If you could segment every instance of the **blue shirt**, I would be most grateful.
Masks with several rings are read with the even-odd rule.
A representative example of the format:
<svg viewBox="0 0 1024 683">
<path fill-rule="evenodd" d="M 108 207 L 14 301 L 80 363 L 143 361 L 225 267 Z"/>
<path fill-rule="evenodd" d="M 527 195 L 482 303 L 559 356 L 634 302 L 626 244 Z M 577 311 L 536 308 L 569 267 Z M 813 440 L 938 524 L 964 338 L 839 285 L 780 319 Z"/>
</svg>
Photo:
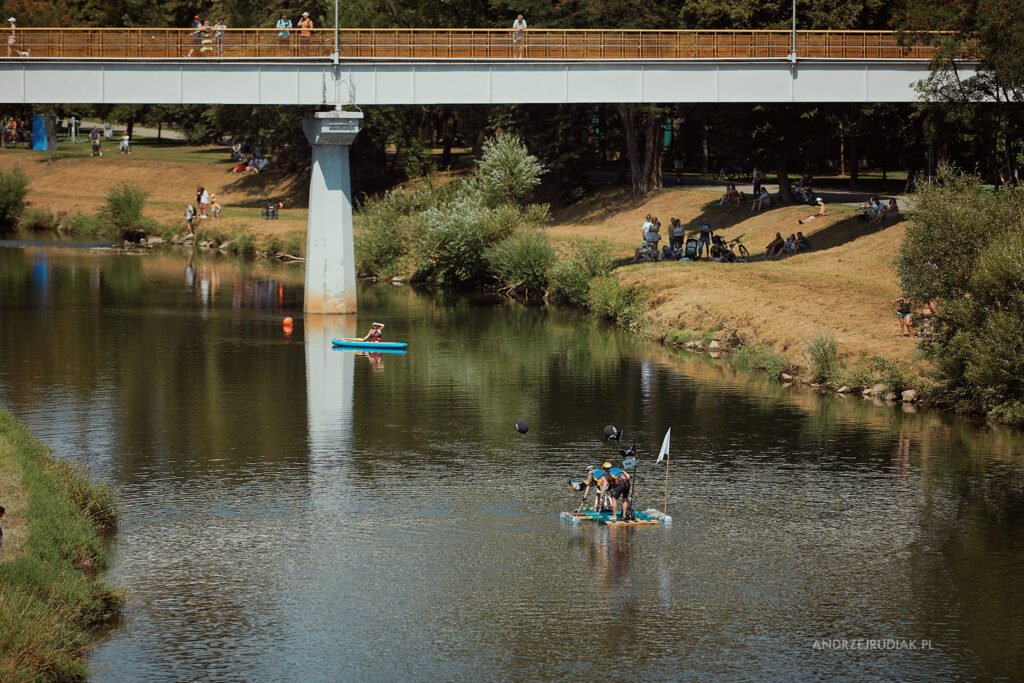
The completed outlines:
<svg viewBox="0 0 1024 683">
<path fill-rule="evenodd" d="M 711 231 L 711 226 L 709 222 L 705 221 L 699 225 L 700 230 L 702 233 Z"/>
</svg>

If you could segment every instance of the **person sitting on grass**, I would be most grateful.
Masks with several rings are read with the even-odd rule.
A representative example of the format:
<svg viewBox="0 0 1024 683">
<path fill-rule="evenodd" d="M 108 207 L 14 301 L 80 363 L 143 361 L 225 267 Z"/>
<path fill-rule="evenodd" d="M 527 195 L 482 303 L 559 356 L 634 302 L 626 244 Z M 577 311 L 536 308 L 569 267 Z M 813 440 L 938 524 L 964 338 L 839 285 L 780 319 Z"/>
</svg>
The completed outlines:
<svg viewBox="0 0 1024 683">
<path fill-rule="evenodd" d="M 634 257 L 630 263 L 647 263 L 653 260 L 651 249 L 646 241 L 642 246 L 635 249 Z"/>
<path fill-rule="evenodd" d="M 728 184 L 725 192 L 720 199 L 719 206 L 726 206 L 734 202 L 738 205 L 742 203 L 743 199 L 743 194 L 737 190 L 737 189 L 733 183 Z"/>
<path fill-rule="evenodd" d="M 796 232 L 796 252 L 806 251 L 810 251 L 811 247 L 809 242 L 803 234 L 802 232 Z"/>
<path fill-rule="evenodd" d="M 782 253 L 787 254 L 793 254 L 796 250 L 796 236 L 792 234 L 785 239 Z"/>
<path fill-rule="evenodd" d="M 671 261 L 676 260 L 675 256 L 674 251 L 670 244 L 665 244 L 662 248 L 662 253 L 661 260 L 666 261 Z"/>
<path fill-rule="evenodd" d="M 716 235 L 714 242 L 709 250 L 709 256 L 711 261 L 719 262 L 723 261 L 726 253 L 728 251 L 724 245 L 722 240 Z"/>
<path fill-rule="evenodd" d="M 765 253 L 763 258 L 767 259 L 777 255 L 782 251 L 785 241 L 782 237 L 781 233 L 777 232 L 775 237 L 765 248 Z"/>
<path fill-rule="evenodd" d="M 872 220 L 874 222 L 880 223 L 885 219 L 894 219 L 898 217 L 899 213 L 898 203 L 894 197 L 890 199 L 888 206 L 878 212 Z"/>
<path fill-rule="evenodd" d="M 770 205 L 770 194 L 766 187 L 762 186 L 761 189 L 760 194 L 753 200 L 750 213 L 758 212 L 769 207 Z"/>
<path fill-rule="evenodd" d="M 797 223 L 803 224 L 811 221 L 819 217 L 822 217 L 826 215 L 826 208 L 822 198 L 818 197 L 816 200 L 818 207 L 818 211 L 817 213 L 803 219 L 799 219 Z"/>
</svg>

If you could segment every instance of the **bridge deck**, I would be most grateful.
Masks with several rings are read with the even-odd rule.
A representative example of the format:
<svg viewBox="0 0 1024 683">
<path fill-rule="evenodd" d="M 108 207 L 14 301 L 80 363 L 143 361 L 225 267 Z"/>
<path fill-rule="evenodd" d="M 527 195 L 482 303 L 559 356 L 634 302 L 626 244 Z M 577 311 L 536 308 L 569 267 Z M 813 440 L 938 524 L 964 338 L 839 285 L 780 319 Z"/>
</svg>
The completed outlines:
<svg viewBox="0 0 1024 683">
<path fill-rule="evenodd" d="M 508 29 L 348 29 L 338 31 L 338 49 L 341 60 L 504 60 L 518 58 L 534 60 L 775 60 L 789 58 L 794 35 L 788 31 L 687 31 L 529 29 L 519 42 Z M 327 59 L 334 50 L 334 29 L 290 30 L 282 33 L 277 29 L 229 29 L 219 32 L 188 29 L 18 28 L 15 45 L 31 58 L 156 60 L 194 58 L 243 59 Z M 863 60 L 929 60 L 935 56 L 935 48 L 928 43 L 935 34 L 922 34 L 903 44 L 895 31 L 797 31 L 796 36 L 796 57 L 806 59 Z"/>
</svg>

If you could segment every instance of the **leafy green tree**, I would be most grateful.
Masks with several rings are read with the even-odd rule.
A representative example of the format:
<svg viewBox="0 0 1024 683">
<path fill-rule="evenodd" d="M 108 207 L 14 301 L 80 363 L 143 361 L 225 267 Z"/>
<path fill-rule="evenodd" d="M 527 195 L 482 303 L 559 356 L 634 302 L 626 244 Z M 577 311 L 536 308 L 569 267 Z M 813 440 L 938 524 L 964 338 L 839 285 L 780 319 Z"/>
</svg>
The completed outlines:
<svg viewBox="0 0 1024 683">
<path fill-rule="evenodd" d="M 1024 191 L 1016 188 L 996 193 L 983 189 L 979 178 L 942 167 L 936 183 L 923 187 L 918 195 L 915 219 L 908 227 L 898 260 L 903 283 L 915 303 L 934 298 L 937 303 L 933 338 L 924 344 L 925 352 L 936 365 L 956 404 L 1009 420 L 1024 421 L 1024 258 Z"/>
</svg>

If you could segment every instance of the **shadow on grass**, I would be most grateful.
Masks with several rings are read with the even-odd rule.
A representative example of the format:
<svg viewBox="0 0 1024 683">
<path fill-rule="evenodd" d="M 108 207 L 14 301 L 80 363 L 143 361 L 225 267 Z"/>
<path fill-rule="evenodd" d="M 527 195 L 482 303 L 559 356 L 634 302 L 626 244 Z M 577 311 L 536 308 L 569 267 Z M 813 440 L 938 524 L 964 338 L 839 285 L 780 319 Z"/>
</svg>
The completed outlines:
<svg viewBox="0 0 1024 683">
<path fill-rule="evenodd" d="M 904 221 L 904 217 L 901 213 L 896 219 L 887 219 L 877 223 L 866 219 L 860 216 L 851 216 L 812 233 L 807 231 L 807 227 L 803 227 L 805 234 L 813 247 L 814 251 L 821 251 L 843 245 L 862 237 L 882 231 L 894 226 Z M 813 222 L 809 225 L 813 226 Z"/>
<path fill-rule="evenodd" d="M 308 203 L 309 176 L 305 173 L 290 173 L 283 177 L 279 171 L 268 170 L 258 174 L 246 173 L 232 174 L 236 177 L 225 185 L 224 189 L 245 195 L 246 200 L 233 202 L 237 207 L 261 208 L 268 202 L 284 202 L 287 207 L 304 206 Z"/>
<path fill-rule="evenodd" d="M 757 213 L 750 213 L 751 206 L 749 196 L 738 206 L 734 204 L 723 207 L 719 206 L 717 200 L 706 203 L 702 209 L 700 215 L 684 224 L 687 236 L 696 236 L 699 232 L 699 226 L 703 219 L 707 219 L 715 233 L 733 228 L 758 215 L 765 215 L 780 209 L 799 205 L 792 204 L 786 205 L 775 204 Z"/>
</svg>

